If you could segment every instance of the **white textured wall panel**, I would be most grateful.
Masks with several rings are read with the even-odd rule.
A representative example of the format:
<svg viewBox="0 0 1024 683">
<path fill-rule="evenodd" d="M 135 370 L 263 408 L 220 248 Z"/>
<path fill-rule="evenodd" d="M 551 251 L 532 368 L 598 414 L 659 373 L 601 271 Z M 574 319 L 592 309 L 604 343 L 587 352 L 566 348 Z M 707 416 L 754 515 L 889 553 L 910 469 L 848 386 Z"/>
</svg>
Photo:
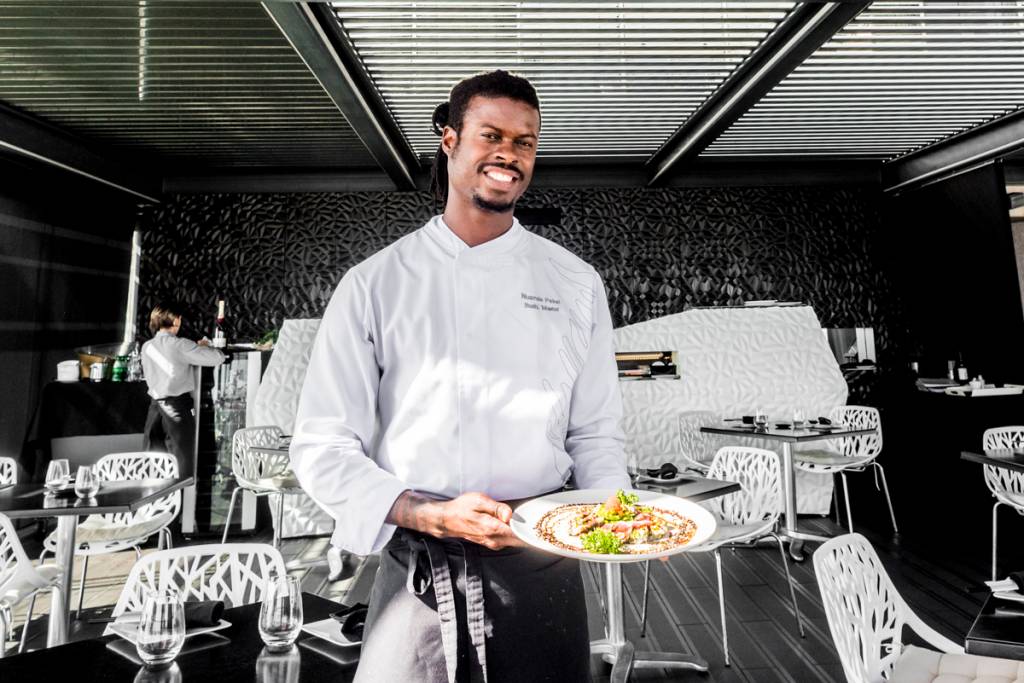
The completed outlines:
<svg viewBox="0 0 1024 683">
<path fill-rule="evenodd" d="M 847 403 L 847 385 L 823 336 L 818 318 L 809 306 L 792 307 L 746 307 L 697 309 L 615 329 L 616 351 L 677 351 L 680 380 L 621 381 L 624 406 L 623 428 L 627 439 L 627 457 L 644 467 L 653 467 L 673 459 L 671 455 L 676 449 L 676 417 L 681 411 L 708 410 L 727 418 L 753 414 L 757 407 L 767 411 L 770 420 L 789 420 L 797 407 L 810 416 L 827 415 L 830 408 Z M 827 514 L 831 495 L 831 477 L 797 472 L 798 511 Z M 722 445 L 733 443 L 777 449 L 779 444 L 755 439 L 722 439 Z"/>
<path fill-rule="evenodd" d="M 298 319 L 284 321 L 276 344 L 258 390 L 252 412 L 255 425 L 278 425 L 288 434 L 292 433 L 301 390 L 308 365 L 313 342 L 320 324 L 320 319 Z M 310 497 L 303 495 L 289 495 L 284 498 L 284 523 L 281 536 L 288 537 L 327 534 L 333 532 L 333 520 Z M 271 504 L 271 512 L 276 521 L 276 506 Z"/>
</svg>

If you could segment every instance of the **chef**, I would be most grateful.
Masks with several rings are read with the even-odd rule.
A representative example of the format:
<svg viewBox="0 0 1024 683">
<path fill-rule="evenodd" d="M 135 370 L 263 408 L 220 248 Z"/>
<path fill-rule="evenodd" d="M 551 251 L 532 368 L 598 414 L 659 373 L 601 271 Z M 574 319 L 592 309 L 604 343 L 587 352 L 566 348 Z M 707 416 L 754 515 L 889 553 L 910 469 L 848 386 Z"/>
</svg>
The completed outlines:
<svg viewBox="0 0 1024 683">
<path fill-rule="evenodd" d="M 610 317 L 602 280 L 593 268 L 563 248 L 524 229 L 512 215 L 516 203 L 531 181 L 541 124 L 540 106 L 533 86 L 522 78 L 498 70 L 461 81 L 434 113 L 434 128 L 441 136 L 432 182 L 445 212 L 346 272 L 328 305 L 315 342 L 301 396 L 290 453 L 294 470 L 303 487 L 336 521 L 333 543 L 357 554 L 382 553 L 371 596 L 357 681 L 589 681 L 589 651 L 585 605 L 578 562 L 524 547 L 508 526 L 516 504 L 562 488 L 571 479 L 577 487 L 628 488 Z"/>
</svg>

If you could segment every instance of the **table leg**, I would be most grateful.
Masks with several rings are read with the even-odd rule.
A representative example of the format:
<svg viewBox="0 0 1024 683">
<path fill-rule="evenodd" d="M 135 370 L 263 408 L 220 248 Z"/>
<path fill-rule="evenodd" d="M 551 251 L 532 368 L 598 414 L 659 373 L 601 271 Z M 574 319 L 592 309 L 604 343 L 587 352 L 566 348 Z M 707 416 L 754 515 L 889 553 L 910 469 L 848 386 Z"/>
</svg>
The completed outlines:
<svg viewBox="0 0 1024 683">
<path fill-rule="evenodd" d="M 68 639 L 71 585 L 76 542 L 75 538 L 78 521 L 78 517 L 74 515 L 63 515 L 57 517 L 55 561 L 63 570 L 61 589 L 52 593 L 47 642 L 48 647 L 64 644 Z"/>
<path fill-rule="evenodd" d="M 623 594 L 620 563 L 604 563 L 605 584 L 606 638 L 591 642 L 591 652 L 601 654 L 603 660 L 613 665 L 611 681 L 617 682 L 626 682 L 633 668 L 682 668 L 708 671 L 708 663 L 701 658 L 693 655 L 671 652 L 645 651 L 635 651 L 635 646 L 625 638 L 624 629 Z"/>
<path fill-rule="evenodd" d="M 792 448 L 790 442 L 781 442 L 781 459 L 784 506 L 784 527 L 779 535 L 789 540 L 790 544 L 789 548 L 791 557 L 798 562 L 805 559 L 802 551 L 803 541 L 825 542 L 830 539 L 826 537 L 799 531 L 797 524 L 797 507 L 795 485 L 795 472 L 793 464 Z"/>
</svg>

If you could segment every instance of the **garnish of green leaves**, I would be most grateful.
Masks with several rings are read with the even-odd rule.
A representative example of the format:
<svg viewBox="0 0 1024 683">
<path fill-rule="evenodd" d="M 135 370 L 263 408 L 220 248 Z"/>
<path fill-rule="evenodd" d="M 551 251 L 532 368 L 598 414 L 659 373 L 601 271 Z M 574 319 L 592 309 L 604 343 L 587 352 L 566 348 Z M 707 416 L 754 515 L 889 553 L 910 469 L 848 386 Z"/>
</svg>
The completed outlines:
<svg viewBox="0 0 1024 683">
<path fill-rule="evenodd" d="M 636 504 L 639 500 L 638 495 L 631 493 L 627 494 L 621 489 L 619 489 L 616 494 L 623 507 L 628 507 Z"/>
<path fill-rule="evenodd" d="M 597 554 L 616 554 L 620 553 L 622 542 L 618 537 L 610 532 L 599 528 L 591 531 L 581 537 L 583 548 L 588 551 Z"/>
<path fill-rule="evenodd" d="M 620 509 L 616 511 L 610 511 L 605 508 L 603 504 L 598 506 L 595 510 L 595 513 L 604 523 L 620 521 L 632 521 L 635 517 L 636 511 L 633 506 L 638 503 L 639 499 L 638 495 L 624 492 L 621 488 L 616 494 L 621 505 Z"/>
</svg>

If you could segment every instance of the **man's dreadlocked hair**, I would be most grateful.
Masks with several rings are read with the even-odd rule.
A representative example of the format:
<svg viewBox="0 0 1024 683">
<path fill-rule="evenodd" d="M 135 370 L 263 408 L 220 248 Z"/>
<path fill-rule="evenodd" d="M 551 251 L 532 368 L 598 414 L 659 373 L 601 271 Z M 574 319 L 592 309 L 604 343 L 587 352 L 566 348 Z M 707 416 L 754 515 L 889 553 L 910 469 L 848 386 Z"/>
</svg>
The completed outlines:
<svg viewBox="0 0 1024 683">
<path fill-rule="evenodd" d="M 448 100 L 435 108 L 432 119 L 432 129 L 438 136 L 442 136 L 445 125 L 453 128 L 457 133 L 461 133 L 465 113 L 471 99 L 475 96 L 491 98 L 507 98 L 523 102 L 540 111 L 540 104 L 535 90 L 528 80 L 503 70 L 497 70 L 492 72 L 479 74 L 461 81 L 452 88 Z M 446 202 L 448 190 L 447 155 L 439 144 L 432 166 L 430 187 L 433 194 L 442 204 Z"/>
</svg>

